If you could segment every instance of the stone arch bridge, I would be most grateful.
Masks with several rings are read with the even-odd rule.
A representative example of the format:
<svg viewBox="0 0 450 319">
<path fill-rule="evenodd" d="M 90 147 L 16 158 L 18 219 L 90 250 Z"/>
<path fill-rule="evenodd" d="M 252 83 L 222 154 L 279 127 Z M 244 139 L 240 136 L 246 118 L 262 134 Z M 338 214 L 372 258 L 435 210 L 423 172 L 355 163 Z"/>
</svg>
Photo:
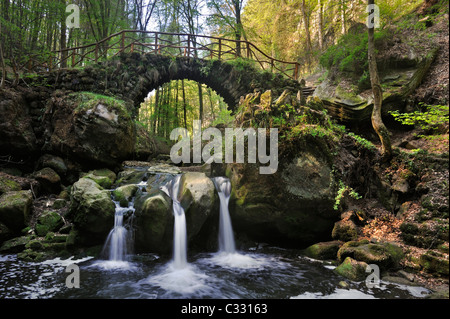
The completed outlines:
<svg viewBox="0 0 450 319">
<path fill-rule="evenodd" d="M 132 53 L 122 53 L 117 57 L 108 61 L 80 68 L 59 69 L 41 76 L 38 81 L 54 90 L 61 89 L 73 91 L 87 91 L 111 96 L 131 102 L 137 109 L 149 92 L 172 80 L 180 80 L 184 79 L 191 80 L 204 84 L 216 91 L 222 97 L 230 109 L 234 110 L 239 103 L 241 97 L 256 90 L 264 91 L 270 89 L 276 93 L 288 89 L 296 92 L 300 90 L 307 96 L 313 92 L 312 88 L 302 86 L 299 82 L 268 71 L 259 71 L 252 67 L 250 62 L 243 60 L 237 63 L 215 60 L 209 60 L 190 57 L 173 57 L 156 54 L 142 54 L 134 52 Z"/>
</svg>

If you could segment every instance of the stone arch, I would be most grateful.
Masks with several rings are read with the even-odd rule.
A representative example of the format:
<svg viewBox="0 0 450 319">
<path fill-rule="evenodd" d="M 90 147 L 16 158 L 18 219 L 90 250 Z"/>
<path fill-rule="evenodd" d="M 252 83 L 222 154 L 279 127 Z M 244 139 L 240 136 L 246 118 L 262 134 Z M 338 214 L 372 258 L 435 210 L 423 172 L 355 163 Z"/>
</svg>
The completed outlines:
<svg viewBox="0 0 450 319">
<path fill-rule="evenodd" d="M 131 102 L 134 106 L 134 114 L 137 114 L 137 110 L 149 92 L 170 81 L 183 79 L 192 80 L 206 85 L 216 91 L 228 105 L 229 109 L 235 110 L 241 97 L 256 90 L 264 91 L 270 89 L 280 94 L 286 87 L 294 91 L 300 90 L 301 86 L 298 82 L 270 72 L 262 72 L 253 67 L 249 62 L 239 59 L 234 62 L 227 62 L 219 60 L 208 60 L 186 57 L 172 57 L 152 54 L 122 53 L 116 58 L 80 69 L 66 69 L 53 72 L 45 77 L 45 81 L 56 89 L 66 89 L 74 91 L 88 91 L 117 97 Z"/>
</svg>

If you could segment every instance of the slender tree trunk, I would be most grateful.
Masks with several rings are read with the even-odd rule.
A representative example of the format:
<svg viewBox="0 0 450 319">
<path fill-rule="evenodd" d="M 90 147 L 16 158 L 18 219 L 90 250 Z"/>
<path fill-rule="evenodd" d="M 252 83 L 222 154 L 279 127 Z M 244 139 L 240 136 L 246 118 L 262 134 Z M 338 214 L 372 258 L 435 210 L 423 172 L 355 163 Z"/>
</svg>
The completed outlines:
<svg viewBox="0 0 450 319">
<path fill-rule="evenodd" d="M 305 0 L 302 0 L 301 5 L 301 9 L 305 26 L 306 45 L 307 53 L 307 58 L 308 68 L 309 70 L 311 66 L 312 54 L 312 48 L 310 32 L 309 18 L 306 11 L 306 7 Z"/>
<path fill-rule="evenodd" d="M 318 37 L 319 47 L 322 52 L 323 49 L 323 9 L 322 0 L 318 0 Z"/>
<path fill-rule="evenodd" d="M 66 49 L 66 25 L 65 8 L 63 8 L 61 14 L 61 24 L 60 49 L 62 50 Z M 61 57 L 62 61 L 61 64 L 61 68 L 66 68 L 67 66 L 67 51 L 61 51 Z M 61 0 L 62 5 L 66 4 L 65 3 L 65 0 Z"/>
<path fill-rule="evenodd" d="M 175 105 L 174 116 L 175 124 L 175 128 L 179 127 L 178 111 L 179 95 L 179 80 L 176 80 L 176 88 Z"/>
<path fill-rule="evenodd" d="M 182 86 L 182 90 L 183 106 L 184 124 L 184 128 L 187 129 L 187 112 L 186 107 L 187 109 L 186 100 L 185 89 L 184 80 L 181 80 Z"/>
<path fill-rule="evenodd" d="M 236 54 L 239 58 L 241 55 L 241 48 L 240 41 L 242 37 L 242 31 L 241 10 L 240 6 L 241 4 L 241 0 L 233 0 L 234 10 L 235 8 L 236 25 L 235 32 L 236 48 Z"/>
<path fill-rule="evenodd" d="M 197 82 L 198 89 L 199 103 L 199 120 L 202 121 L 203 121 L 203 95 L 202 84 Z"/>
<path fill-rule="evenodd" d="M 346 22 L 345 9 L 345 5 L 344 0 L 340 0 L 341 10 L 341 30 L 342 34 L 345 34 L 346 32 Z"/>
<path fill-rule="evenodd" d="M 391 143 L 388 129 L 387 129 L 382 120 L 381 112 L 382 106 L 382 102 L 383 96 L 378 73 L 375 53 L 374 38 L 374 29 L 373 25 L 368 25 L 368 56 L 369 68 L 371 83 L 374 99 L 374 104 L 371 119 L 373 127 L 380 139 L 382 148 L 381 153 L 383 161 L 387 161 L 391 158 L 392 154 Z M 368 0 L 368 5 L 374 4 L 374 0 Z"/>
<path fill-rule="evenodd" d="M 155 104 L 154 108 L 155 108 L 154 114 L 153 129 L 153 134 L 157 134 L 157 127 L 159 119 L 159 108 L 160 110 L 159 103 L 159 88 L 156 89 L 155 98 Z"/>
<path fill-rule="evenodd" d="M 0 41 L 0 56 L 2 68 L 2 76 L 0 84 L 0 89 L 4 89 L 6 80 L 6 67 L 4 61 L 3 51 L 2 46 L 2 41 Z M 0 34 L 2 34 L 1 31 L 2 27 L 0 24 Z"/>
</svg>

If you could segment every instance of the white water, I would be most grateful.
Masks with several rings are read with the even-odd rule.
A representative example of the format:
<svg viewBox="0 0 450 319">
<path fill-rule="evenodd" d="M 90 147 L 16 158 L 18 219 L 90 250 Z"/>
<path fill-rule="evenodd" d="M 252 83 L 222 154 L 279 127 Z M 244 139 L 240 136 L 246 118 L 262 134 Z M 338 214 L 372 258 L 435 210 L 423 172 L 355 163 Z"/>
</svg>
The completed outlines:
<svg viewBox="0 0 450 319">
<path fill-rule="evenodd" d="M 103 248 L 101 255 L 107 259 L 105 260 L 99 261 L 94 265 L 105 270 L 112 269 L 131 269 L 132 267 L 128 261 L 129 257 L 132 252 L 133 242 L 133 236 L 132 231 L 127 229 L 124 225 L 124 215 L 129 212 L 134 211 L 133 202 L 129 203 L 129 207 L 121 207 L 118 201 L 114 201 L 115 207 L 114 226 L 108 235 Z"/>
<path fill-rule="evenodd" d="M 161 190 L 165 192 L 173 201 L 174 227 L 173 250 L 173 267 L 176 269 L 182 269 L 187 267 L 187 240 L 186 225 L 185 212 L 178 199 L 179 193 L 180 180 L 182 175 L 178 175 L 167 184 L 161 187 Z"/>
<path fill-rule="evenodd" d="M 215 186 L 220 200 L 220 211 L 219 234 L 219 250 L 231 254 L 236 252 L 233 230 L 230 217 L 229 212 L 228 206 L 231 193 L 231 184 L 228 178 L 222 177 L 214 177 L 213 180 Z"/>
</svg>

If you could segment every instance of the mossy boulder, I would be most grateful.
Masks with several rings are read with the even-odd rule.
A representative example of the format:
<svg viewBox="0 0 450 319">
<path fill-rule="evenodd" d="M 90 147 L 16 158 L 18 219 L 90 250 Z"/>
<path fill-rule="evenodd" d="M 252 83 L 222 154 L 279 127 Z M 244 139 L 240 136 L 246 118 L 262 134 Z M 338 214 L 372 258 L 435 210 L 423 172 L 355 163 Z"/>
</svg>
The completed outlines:
<svg viewBox="0 0 450 319">
<path fill-rule="evenodd" d="M 47 141 L 43 150 L 50 153 L 59 154 L 72 159 L 86 166 L 101 165 L 108 167 L 116 167 L 124 160 L 132 156 L 135 144 L 135 127 L 126 102 L 106 96 L 85 92 L 79 92 L 61 96 L 54 95 L 48 104 L 48 114 L 50 125 L 49 129 L 45 137 Z"/>
<path fill-rule="evenodd" d="M 27 243 L 31 240 L 32 240 L 32 236 L 19 236 L 21 237 L 16 237 L 6 241 L 0 246 L 0 253 L 16 253 L 20 252 L 24 250 Z"/>
<path fill-rule="evenodd" d="M 423 268 L 426 272 L 435 274 L 439 276 L 446 276 L 448 279 L 449 271 L 449 264 L 448 253 L 446 256 L 440 253 L 433 251 L 429 251 L 421 255 L 419 259 L 419 263 Z"/>
<path fill-rule="evenodd" d="M 114 199 L 119 202 L 121 207 L 128 207 L 129 202 L 136 193 L 137 189 L 138 191 L 138 186 L 134 184 L 130 184 L 128 185 L 121 186 L 117 188 L 113 191 L 113 193 Z"/>
<path fill-rule="evenodd" d="M 38 171 L 33 174 L 34 178 L 39 182 L 41 192 L 49 194 L 59 194 L 61 190 L 61 179 L 59 175 L 52 169 L 48 167 L 46 167 Z"/>
<path fill-rule="evenodd" d="M 86 239 L 90 239 L 94 242 L 103 242 L 113 225 L 114 221 L 115 206 L 111 198 L 109 191 L 105 190 L 95 182 L 88 178 L 81 178 L 72 186 L 71 195 L 71 201 L 67 217 L 72 221 L 75 226 Z"/>
<path fill-rule="evenodd" d="M 35 227 L 37 235 L 40 236 L 44 236 L 49 232 L 53 232 L 58 230 L 63 226 L 64 222 L 61 216 L 57 213 L 53 211 L 45 211 L 37 218 L 37 222 Z"/>
<path fill-rule="evenodd" d="M 355 240 L 358 238 L 357 226 L 355 224 L 352 220 L 346 219 L 347 220 L 343 220 L 336 222 L 333 228 L 332 233 L 332 238 L 338 240 L 344 241 L 345 242 Z"/>
<path fill-rule="evenodd" d="M 377 264 L 382 270 L 386 270 L 399 267 L 399 263 L 404 256 L 403 251 L 400 247 L 391 243 L 371 243 L 366 240 L 362 240 L 360 241 L 351 241 L 344 244 L 339 250 L 337 255 L 340 262 L 346 259 L 344 258 L 350 257 L 359 261 L 363 261 L 369 264 Z"/>
<path fill-rule="evenodd" d="M 215 198 L 215 187 L 211 179 L 206 176 L 205 173 L 197 172 L 189 172 L 182 175 L 180 182 L 179 197 L 180 202 L 185 211 L 186 217 L 186 223 L 188 231 L 188 241 L 198 234 L 205 222 L 214 210 Z"/>
<path fill-rule="evenodd" d="M 0 221 L 13 232 L 17 233 L 27 225 L 31 216 L 32 206 L 32 195 L 31 191 L 27 190 L 28 191 L 21 191 L 9 192 L 4 194 L 0 196 Z"/>
<path fill-rule="evenodd" d="M 96 170 L 90 171 L 90 172 L 82 177 L 87 178 L 88 178 L 94 181 L 99 185 L 104 188 L 107 189 L 111 188 L 116 179 L 116 174 L 112 171 L 108 169 L 98 169 Z"/>
<path fill-rule="evenodd" d="M 171 247 L 173 231 L 173 225 L 172 202 L 170 198 L 163 192 L 157 189 L 153 189 L 148 193 L 143 194 L 143 193 L 139 191 L 135 200 L 135 223 L 136 227 L 135 238 L 135 243 L 137 251 L 168 253 L 171 251 Z"/>
<path fill-rule="evenodd" d="M 305 255 L 311 258 L 322 260 L 335 260 L 337 257 L 337 253 L 339 249 L 344 243 L 341 241 L 336 240 L 334 241 L 324 242 L 320 242 L 312 245 L 308 247 L 303 251 Z"/>
<path fill-rule="evenodd" d="M 12 191 L 17 191 L 21 190 L 21 188 L 20 184 L 15 181 L 7 175 L 5 174 L 0 174 L 0 195 L 2 195 L 4 193 Z"/>
<path fill-rule="evenodd" d="M 350 257 L 346 257 L 342 263 L 337 267 L 336 267 L 334 271 L 338 274 L 347 278 L 353 281 L 363 281 L 368 275 L 366 272 L 367 265 L 368 264 L 362 261 L 358 261 Z"/>
<path fill-rule="evenodd" d="M 38 165 L 43 168 L 48 167 L 54 170 L 57 174 L 61 176 L 66 174 L 68 170 L 68 168 L 66 164 L 62 158 L 60 157 L 48 154 L 44 154 L 44 155 L 40 157 L 38 161 Z"/>
</svg>

